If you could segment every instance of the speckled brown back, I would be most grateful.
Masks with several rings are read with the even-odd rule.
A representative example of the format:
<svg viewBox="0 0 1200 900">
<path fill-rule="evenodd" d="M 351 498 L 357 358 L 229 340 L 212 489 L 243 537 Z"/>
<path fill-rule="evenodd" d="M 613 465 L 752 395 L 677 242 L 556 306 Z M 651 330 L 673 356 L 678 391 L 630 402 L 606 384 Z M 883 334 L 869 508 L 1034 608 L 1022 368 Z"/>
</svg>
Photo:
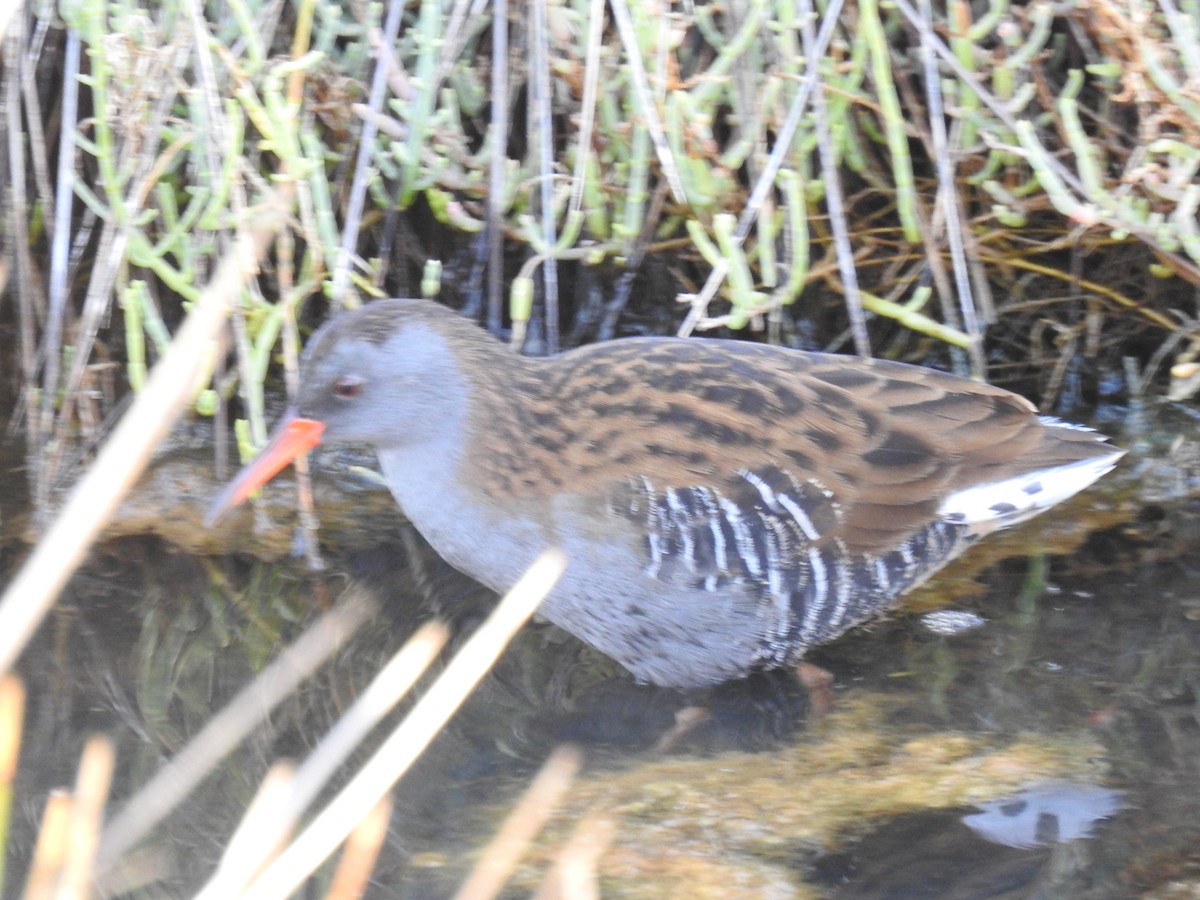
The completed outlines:
<svg viewBox="0 0 1200 900">
<path fill-rule="evenodd" d="M 1041 465 L 1035 454 L 1081 458 L 1103 452 L 1093 436 L 1064 446 L 1060 436 L 1048 435 L 1030 403 L 1009 392 L 918 367 L 846 357 L 803 353 L 741 342 L 662 339 L 631 339 L 577 350 L 551 360 L 523 362 L 513 387 L 523 398 L 513 415 L 493 414 L 470 462 L 483 488 L 499 500 L 562 491 L 601 495 L 617 480 L 644 477 L 657 486 L 725 485 L 741 471 L 771 464 L 828 490 L 840 510 L 840 529 L 825 536 L 867 553 L 894 544 L 931 519 L 946 493 Z"/>
</svg>

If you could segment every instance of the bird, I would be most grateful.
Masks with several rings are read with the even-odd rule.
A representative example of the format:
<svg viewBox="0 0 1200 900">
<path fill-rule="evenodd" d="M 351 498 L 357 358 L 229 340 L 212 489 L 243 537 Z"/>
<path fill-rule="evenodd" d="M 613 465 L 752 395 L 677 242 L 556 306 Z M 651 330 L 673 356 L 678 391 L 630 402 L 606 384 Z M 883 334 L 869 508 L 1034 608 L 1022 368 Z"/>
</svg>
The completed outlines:
<svg viewBox="0 0 1200 900">
<path fill-rule="evenodd" d="M 542 550 L 556 546 L 568 557 L 567 571 L 539 608 L 540 615 L 623 665 L 637 681 L 672 688 L 700 688 L 799 663 L 806 651 L 880 615 L 981 537 L 1031 518 L 1088 486 L 1112 469 L 1124 452 L 1095 430 L 1039 415 L 1032 403 L 1011 391 L 930 368 L 728 339 L 639 337 L 596 343 L 543 359 L 518 355 L 465 317 L 431 300 L 379 300 L 334 317 L 312 335 L 303 354 L 298 392 L 265 449 L 239 473 L 214 502 L 207 518 L 212 525 L 297 457 L 321 442 L 373 446 L 384 479 L 408 519 L 447 563 L 499 593 L 508 589 Z"/>
</svg>

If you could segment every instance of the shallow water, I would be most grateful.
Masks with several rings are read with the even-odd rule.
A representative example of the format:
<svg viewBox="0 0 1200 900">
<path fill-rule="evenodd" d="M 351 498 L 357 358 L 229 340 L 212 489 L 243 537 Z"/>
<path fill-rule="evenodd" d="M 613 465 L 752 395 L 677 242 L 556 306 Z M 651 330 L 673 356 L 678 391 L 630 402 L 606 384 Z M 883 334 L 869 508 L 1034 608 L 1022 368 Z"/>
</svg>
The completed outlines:
<svg viewBox="0 0 1200 900">
<path fill-rule="evenodd" d="M 1100 486 L 1037 521 L 983 545 L 912 598 L 909 610 L 819 650 L 810 659 L 833 675 L 831 688 L 805 691 L 790 674 L 756 678 L 710 691 L 685 693 L 638 687 L 612 665 L 551 627 L 530 626 L 401 786 L 371 896 L 423 898 L 449 896 L 542 760 L 563 740 L 582 745 L 586 763 L 559 816 L 516 877 L 514 896 L 526 894 L 585 813 L 614 822 L 614 837 L 599 866 L 604 897 L 1062 897 L 1195 896 L 1200 892 L 1200 614 L 1200 456 L 1196 420 L 1179 407 L 1151 411 L 1119 441 L 1134 452 Z M 331 523 L 329 533 L 357 552 L 330 552 L 339 573 L 317 591 L 298 563 L 193 554 L 178 545 L 251 547 L 241 526 L 204 536 L 175 509 L 188 463 L 168 459 L 147 482 L 112 539 L 98 547 L 21 663 L 29 694 L 9 860 L 9 885 L 20 882 L 48 789 L 72 783 L 82 743 L 95 730 L 114 739 L 119 760 L 113 807 L 150 776 L 335 595 L 351 584 L 373 596 L 381 609 L 371 626 L 288 702 L 160 829 L 150 845 L 163 875 L 136 896 L 187 896 L 209 873 L 267 766 L 281 756 L 301 757 L 420 620 L 440 614 L 465 633 L 487 612 L 491 595 L 443 565 L 398 518 L 382 492 L 320 491 L 317 505 L 333 520 L 341 510 L 359 530 Z M 921 610 L 948 609 L 975 612 L 985 624 L 960 634 L 940 635 L 923 625 Z M 259 545 L 274 558 L 292 543 L 291 527 L 281 524 Z M 676 730 L 676 716 L 691 711 L 691 728 Z"/>
</svg>

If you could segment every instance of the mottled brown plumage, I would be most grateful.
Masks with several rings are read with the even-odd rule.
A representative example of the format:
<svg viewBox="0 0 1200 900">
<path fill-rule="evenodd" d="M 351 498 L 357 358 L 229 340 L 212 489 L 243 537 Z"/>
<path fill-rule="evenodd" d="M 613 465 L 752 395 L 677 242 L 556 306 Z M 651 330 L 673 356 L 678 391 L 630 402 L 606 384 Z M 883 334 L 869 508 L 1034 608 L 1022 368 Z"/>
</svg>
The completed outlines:
<svg viewBox="0 0 1200 900">
<path fill-rule="evenodd" d="M 928 369 L 737 342 L 646 338 L 609 342 L 541 360 L 519 357 L 455 313 L 421 301 L 385 301 L 340 318 L 315 336 L 305 355 L 298 415 L 325 423 L 325 438 L 375 445 L 388 483 L 415 525 L 454 566 L 502 591 L 544 546 L 561 546 L 571 558 L 567 575 L 542 608 L 547 617 L 620 660 L 643 680 L 681 686 L 711 683 L 789 661 L 881 611 L 984 533 L 1030 517 L 1096 480 L 1122 455 L 1094 432 L 1040 418 L 1030 403 L 1012 393 Z"/>
</svg>

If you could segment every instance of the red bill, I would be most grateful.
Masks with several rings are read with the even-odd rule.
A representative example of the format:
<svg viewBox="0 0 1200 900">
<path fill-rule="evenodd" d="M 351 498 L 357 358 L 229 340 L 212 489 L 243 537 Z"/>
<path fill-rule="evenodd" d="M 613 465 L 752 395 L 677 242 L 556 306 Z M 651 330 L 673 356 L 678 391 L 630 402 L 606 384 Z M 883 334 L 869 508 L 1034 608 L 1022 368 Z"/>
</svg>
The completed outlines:
<svg viewBox="0 0 1200 900">
<path fill-rule="evenodd" d="M 303 418 L 289 411 L 277 426 L 267 445 L 257 457 L 243 468 L 214 501 L 205 518 L 205 525 L 211 527 L 296 459 L 320 443 L 325 425 L 319 421 Z"/>
</svg>

